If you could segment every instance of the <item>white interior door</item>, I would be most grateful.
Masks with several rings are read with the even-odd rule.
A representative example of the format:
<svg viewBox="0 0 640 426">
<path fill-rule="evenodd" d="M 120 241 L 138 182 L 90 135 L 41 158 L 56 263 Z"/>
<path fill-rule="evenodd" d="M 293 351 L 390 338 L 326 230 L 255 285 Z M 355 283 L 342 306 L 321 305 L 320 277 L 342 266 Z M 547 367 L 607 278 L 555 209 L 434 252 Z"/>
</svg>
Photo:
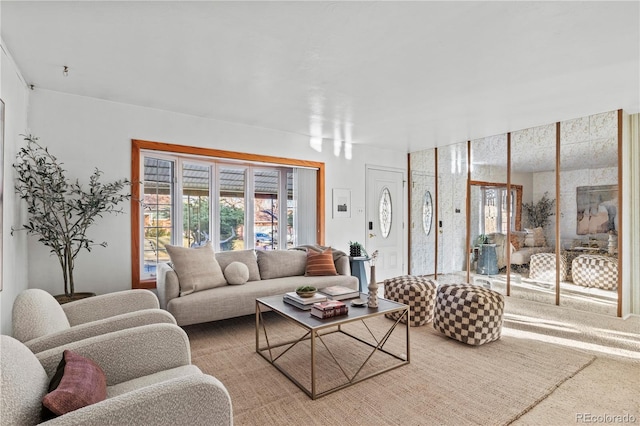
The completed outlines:
<svg viewBox="0 0 640 426">
<path fill-rule="evenodd" d="M 403 173 L 399 171 L 388 170 L 372 167 L 366 167 L 366 206 L 367 228 L 366 249 L 370 256 L 377 249 L 378 255 L 376 262 L 376 281 L 379 281 L 404 274 L 404 246 L 403 239 L 404 231 Z"/>
</svg>

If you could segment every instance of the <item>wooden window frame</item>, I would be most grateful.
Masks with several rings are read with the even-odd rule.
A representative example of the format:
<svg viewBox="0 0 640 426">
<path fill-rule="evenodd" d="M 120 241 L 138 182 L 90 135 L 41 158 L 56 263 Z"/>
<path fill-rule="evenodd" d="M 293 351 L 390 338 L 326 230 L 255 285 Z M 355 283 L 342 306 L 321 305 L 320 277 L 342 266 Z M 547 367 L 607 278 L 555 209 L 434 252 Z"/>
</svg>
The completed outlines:
<svg viewBox="0 0 640 426">
<path fill-rule="evenodd" d="M 156 287 L 156 279 L 150 279 L 142 280 L 140 272 L 141 251 L 140 230 L 141 223 L 140 213 L 142 196 L 141 191 L 142 186 L 141 151 L 145 150 L 182 155 L 192 155 L 220 159 L 226 159 L 256 163 L 266 163 L 284 166 L 313 168 L 318 170 L 316 186 L 317 194 L 316 210 L 317 226 L 316 232 L 318 244 L 324 245 L 325 235 L 325 163 L 319 162 L 238 152 L 149 141 L 136 139 L 132 139 L 131 158 L 131 177 L 132 187 L 131 210 L 131 263 L 132 289 L 151 289 Z"/>
<path fill-rule="evenodd" d="M 510 186 L 511 190 L 515 191 L 516 195 L 515 206 L 516 209 L 514 223 L 515 231 L 522 231 L 522 208 L 523 186 L 514 184 L 508 185 L 505 183 L 490 182 L 482 181 L 470 180 L 469 183 L 470 186 L 480 186 L 505 188 L 506 189 Z"/>
</svg>

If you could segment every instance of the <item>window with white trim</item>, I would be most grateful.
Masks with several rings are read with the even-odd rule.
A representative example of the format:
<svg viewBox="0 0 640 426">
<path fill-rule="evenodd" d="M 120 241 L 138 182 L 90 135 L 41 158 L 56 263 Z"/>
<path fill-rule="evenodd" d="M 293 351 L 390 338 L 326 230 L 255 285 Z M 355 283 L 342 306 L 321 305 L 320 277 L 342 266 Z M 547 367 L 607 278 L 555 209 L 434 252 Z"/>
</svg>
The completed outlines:
<svg viewBox="0 0 640 426">
<path fill-rule="evenodd" d="M 481 219 L 480 223 L 481 227 L 480 234 L 499 233 L 507 234 L 507 230 L 508 224 L 511 223 L 511 229 L 515 229 L 515 217 L 514 212 L 516 211 L 514 207 L 516 196 L 515 191 L 512 189 L 511 198 L 511 214 L 510 221 L 507 217 L 507 191 L 506 187 L 490 186 L 481 186 L 482 199 L 480 215 Z"/>
<path fill-rule="evenodd" d="M 296 245 L 316 243 L 316 204 L 317 170 L 312 168 L 283 166 L 178 154 L 143 150 L 140 154 L 142 169 L 140 174 L 142 183 L 141 234 L 141 251 L 140 280 L 154 279 L 157 264 L 170 261 L 165 246 L 169 244 L 187 247 L 199 247 L 211 241 L 216 251 L 251 249 L 262 250 L 286 249 Z"/>
</svg>

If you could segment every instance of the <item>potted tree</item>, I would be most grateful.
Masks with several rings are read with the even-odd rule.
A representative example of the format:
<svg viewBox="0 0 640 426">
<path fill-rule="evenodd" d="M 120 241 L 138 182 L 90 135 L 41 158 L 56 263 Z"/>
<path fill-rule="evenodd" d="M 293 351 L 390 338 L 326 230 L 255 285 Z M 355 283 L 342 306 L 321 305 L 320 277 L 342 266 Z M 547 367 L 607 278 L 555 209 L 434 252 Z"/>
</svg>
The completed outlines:
<svg viewBox="0 0 640 426">
<path fill-rule="evenodd" d="M 528 217 L 529 223 L 532 228 L 545 227 L 550 221 L 550 216 L 555 215 L 555 200 L 548 198 L 548 192 L 545 192 L 544 194 L 537 203 L 532 202 L 528 203 L 523 203 L 523 208 Z"/>
<path fill-rule="evenodd" d="M 62 268 L 64 284 L 64 295 L 55 296 L 57 300 L 62 303 L 81 298 L 76 294 L 73 275 L 76 257 L 82 249 L 89 251 L 96 245 L 106 247 L 107 242 L 95 243 L 87 234 L 88 229 L 105 213 L 121 213 L 117 206 L 120 202 L 130 199 L 130 194 L 122 190 L 131 183 L 126 178 L 109 183 L 100 183 L 102 172 L 96 168 L 90 177 L 87 190 L 78 182 L 67 178 L 61 162 L 44 147 L 38 143 L 38 138 L 31 136 L 25 136 L 26 146 L 19 150 L 16 163 L 12 165 L 17 173 L 15 191 L 27 204 L 28 221 L 18 229 L 37 236 L 39 241 L 49 248 L 51 253 L 56 255 Z"/>
</svg>

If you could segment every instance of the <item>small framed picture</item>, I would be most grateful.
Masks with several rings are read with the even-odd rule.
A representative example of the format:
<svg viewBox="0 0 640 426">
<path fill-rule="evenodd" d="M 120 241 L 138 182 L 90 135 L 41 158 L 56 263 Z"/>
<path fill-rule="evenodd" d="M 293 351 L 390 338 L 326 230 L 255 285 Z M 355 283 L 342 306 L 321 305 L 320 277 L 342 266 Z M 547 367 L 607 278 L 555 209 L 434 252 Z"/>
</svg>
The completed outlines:
<svg viewBox="0 0 640 426">
<path fill-rule="evenodd" d="M 351 218 L 351 191 L 348 189 L 337 189 L 333 188 L 333 218 Z"/>
</svg>

